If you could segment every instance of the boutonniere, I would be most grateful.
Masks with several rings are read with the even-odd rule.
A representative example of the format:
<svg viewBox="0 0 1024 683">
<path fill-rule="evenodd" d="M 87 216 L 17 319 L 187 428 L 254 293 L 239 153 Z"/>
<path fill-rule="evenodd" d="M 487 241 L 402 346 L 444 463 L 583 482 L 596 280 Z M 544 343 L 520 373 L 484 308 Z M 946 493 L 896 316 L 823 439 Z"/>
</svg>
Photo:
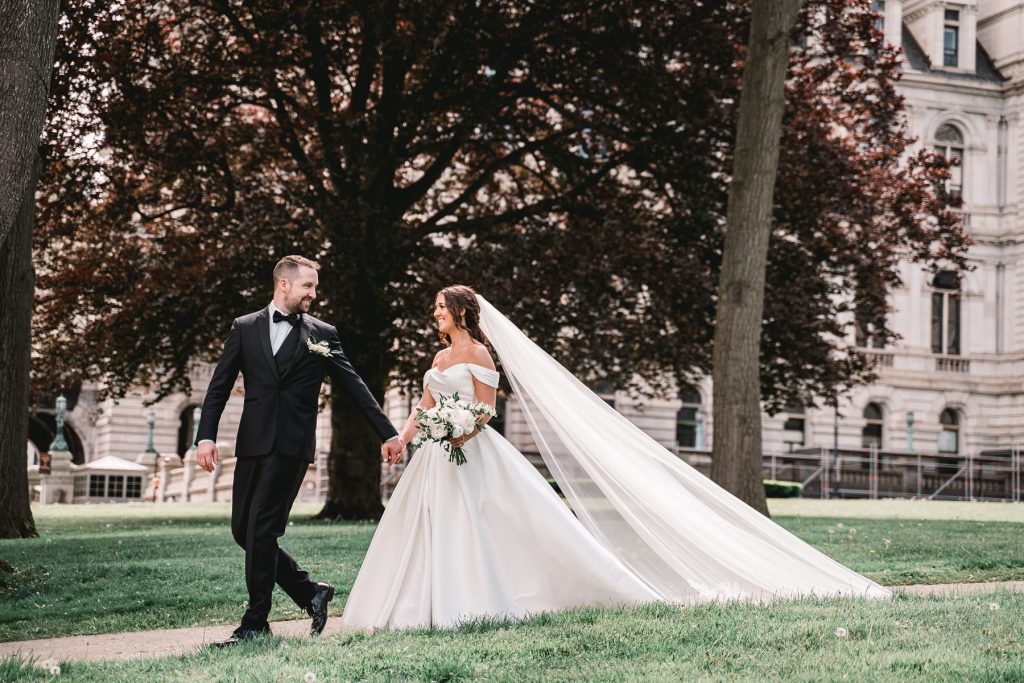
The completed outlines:
<svg viewBox="0 0 1024 683">
<path fill-rule="evenodd" d="M 327 357 L 331 356 L 331 351 L 328 343 L 326 340 L 318 341 L 310 337 L 306 342 L 309 352 L 323 357 Z"/>
</svg>

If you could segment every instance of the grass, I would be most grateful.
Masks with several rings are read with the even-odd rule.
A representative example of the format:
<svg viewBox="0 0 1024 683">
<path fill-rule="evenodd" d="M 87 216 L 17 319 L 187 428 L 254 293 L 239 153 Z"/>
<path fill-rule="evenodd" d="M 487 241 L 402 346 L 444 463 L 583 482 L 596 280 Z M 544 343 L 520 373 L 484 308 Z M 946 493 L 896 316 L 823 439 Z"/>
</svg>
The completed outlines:
<svg viewBox="0 0 1024 683">
<path fill-rule="evenodd" d="M 785 680 L 804 681 L 837 680 L 1007 681 L 1024 679 L 1024 594 L 997 592 L 989 595 L 933 598 L 897 594 L 891 601 L 797 600 L 762 606 L 747 604 L 710 604 L 684 609 L 661 605 L 626 610 L 588 609 L 539 616 L 521 623 L 479 621 L 456 630 L 341 634 L 319 640 L 270 638 L 227 651 L 206 649 L 181 657 L 124 662 L 62 662 L 61 678 L 73 681 L 299 681 L 310 671 L 321 681 L 574 681 Z M 51 680 L 45 672 L 10 659 L 0 665 L 0 678 L 8 679 Z"/>
<path fill-rule="evenodd" d="M 137 505 L 38 508 L 34 510 L 40 539 L 0 542 L 0 557 L 15 566 L 15 574 L 3 577 L 10 586 L 0 589 L 0 642 L 60 635 L 84 634 L 237 622 L 245 608 L 246 594 L 244 583 L 242 550 L 233 543 L 228 525 L 228 505 Z M 328 524 L 308 520 L 316 507 L 299 508 L 282 541 L 314 575 L 334 582 L 346 596 L 375 527 L 370 524 Z M 301 618 L 306 615 L 279 592 L 271 619 Z"/>
<path fill-rule="evenodd" d="M 0 641 L 67 635 L 234 623 L 244 609 L 245 595 L 241 551 L 230 538 L 227 504 L 132 504 L 128 505 L 50 506 L 35 509 L 40 539 L 0 542 L 0 557 L 14 564 L 15 574 L 3 578 L 10 585 L 0 589 Z M 898 501 L 844 501 L 783 500 L 771 502 L 778 522 L 842 563 L 886 585 L 1013 579 L 1024 579 L 1024 506 L 1001 504 L 937 503 Z M 331 605 L 338 612 L 342 607 L 375 526 L 367 524 L 326 524 L 308 519 L 317 506 L 298 504 L 283 543 L 315 576 L 338 586 L 340 598 Z M 299 618 L 305 615 L 278 592 L 272 619 Z"/>
<path fill-rule="evenodd" d="M 860 499 L 825 500 L 809 498 L 769 499 L 769 509 L 774 517 L 818 517 L 870 519 L 939 520 L 991 522 L 1003 521 L 1024 523 L 1024 504 L 1004 502 L 981 502 L 937 501 L 906 499 L 882 499 L 876 500 Z"/>
</svg>

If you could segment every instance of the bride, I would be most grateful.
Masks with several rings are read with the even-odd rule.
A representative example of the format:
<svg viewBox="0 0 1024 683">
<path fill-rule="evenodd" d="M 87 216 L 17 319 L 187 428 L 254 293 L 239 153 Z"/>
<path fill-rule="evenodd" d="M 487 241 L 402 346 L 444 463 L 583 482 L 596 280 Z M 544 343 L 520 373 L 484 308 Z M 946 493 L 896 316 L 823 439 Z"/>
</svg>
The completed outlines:
<svg viewBox="0 0 1024 683">
<path fill-rule="evenodd" d="M 429 442 L 416 452 L 393 494 L 372 541 L 346 604 L 342 622 L 361 628 L 449 627 L 476 617 L 516 617 L 586 605 L 625 605 L 659 601 L 683 604 L 720 599 L 764 600 L 801 595 L 887 597 L 890 592 L 815 550 L 690 467 L 608 406 L 469 287 L 458 285 L 445 288 L 435 297 L 434 314 L 445 349 L 439 351 L 424 378 L 424 394 L 418 406 L 427 409 L 448 394 L 494 406 L 499 376 L 486 345 L 490 342 L 497 354 L 542 457 L 571 506 L 571 511 L 533 466 L 495 429 L 481 429 L 451 442 L 465 450 L 467 462 L 460 466 L 451 463 L 442 444 Z M 419 429 L 412 413 L 400 435 L 408 443 Z"/>
</svg>

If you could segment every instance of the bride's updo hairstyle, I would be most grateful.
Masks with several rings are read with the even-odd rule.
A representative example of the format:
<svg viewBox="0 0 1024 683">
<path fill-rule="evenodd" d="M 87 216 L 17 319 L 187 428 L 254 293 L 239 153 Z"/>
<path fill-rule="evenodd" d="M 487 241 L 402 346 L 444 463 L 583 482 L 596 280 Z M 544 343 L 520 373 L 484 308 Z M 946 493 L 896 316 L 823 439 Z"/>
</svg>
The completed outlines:
<svg viewBox="0 0 1024 683">
<path fill-rule="evenodd" d="M 442 289 L 440 293 L 444 299 L 446 308 L 453 315 L 457 329 L 467 330 L 473 339 L 483 344 L 488 343 L 480 325 L 480 309 L 476 293 L 471 287 L 464 285 L 452 285 Z M 439 333 L 441 341 L 448 347 L 451 343 L 451 339 L 447 334 Z"/>
</svg>

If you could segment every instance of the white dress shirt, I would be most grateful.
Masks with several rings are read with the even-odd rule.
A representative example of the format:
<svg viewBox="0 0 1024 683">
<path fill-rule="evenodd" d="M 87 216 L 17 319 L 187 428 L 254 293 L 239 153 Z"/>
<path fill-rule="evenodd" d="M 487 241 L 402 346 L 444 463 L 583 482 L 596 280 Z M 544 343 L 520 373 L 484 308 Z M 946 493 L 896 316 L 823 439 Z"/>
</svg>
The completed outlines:
<svg viewBox="0 0 1024 683">
<path fill-rule="evenodd" d="M 275 311 L 279 311 L 283 315 L 288 315 L 283 311 L 281 311 L 271 302 L 268 307 L 269 313 L 269 329 L 272 352 L 275 356 L 288 335 L 293 329 L 292 325 L 285 321 L 274 322 L 274 315 Z"/>
</svg>

